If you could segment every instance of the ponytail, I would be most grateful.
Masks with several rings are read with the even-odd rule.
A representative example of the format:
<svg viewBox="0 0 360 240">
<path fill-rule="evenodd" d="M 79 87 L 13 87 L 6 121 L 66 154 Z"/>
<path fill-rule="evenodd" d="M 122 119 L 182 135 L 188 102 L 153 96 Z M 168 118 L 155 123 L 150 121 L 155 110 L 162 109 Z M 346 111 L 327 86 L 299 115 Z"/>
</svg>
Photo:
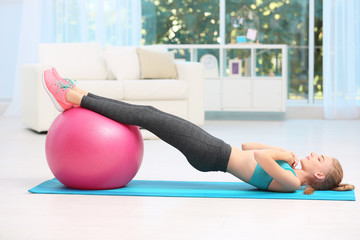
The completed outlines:
<svg viewBox="0 0 360 240">
<path fill-rule="evenodd" d="M 347 191 L 352 190 L 356 187 L 354 185 L 348 184 L 339 184 L 338 186 L 331 189 L 331 190 L 336 191 Z M 315 188 L 310 185 L 308 185 L 304 191 L 303 194 L 310 195 L 314 193 L 315 191 L 316 190 L 325 190 L 323 189 L 315 189 Z"/>
<path fill-rule="evenodd" d="M 356 187 L 354 185 L 348 184 L 339 184 L 339 186 L 332 189 L 334 191 L 347 191 L 352 190 Z"/>
<path fill-rule="evenodd" d="M 309 195 L 313 194 L 315 190 L 312 186 L 308 185 L 304 191 L 303 194 Z"/>
</svg>

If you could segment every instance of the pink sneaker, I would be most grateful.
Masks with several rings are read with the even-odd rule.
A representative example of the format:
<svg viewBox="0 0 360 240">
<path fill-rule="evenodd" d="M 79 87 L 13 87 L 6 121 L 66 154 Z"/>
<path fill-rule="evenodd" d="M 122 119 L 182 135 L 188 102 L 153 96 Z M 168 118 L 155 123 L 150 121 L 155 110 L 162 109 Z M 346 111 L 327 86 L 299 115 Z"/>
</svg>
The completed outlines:
<svg viewBox="0 0 360 240">
<path fill-rule="evenodd" d="M 62 112 L 73 107 L 75 105 L 73 104 L 68 102 L 65 97 L 67 92 L 74 86 L 57 79 L 51 71 L 52 70 L 46 70 L 43 75 L 43 85 L 46 91 L 52 100 L 55 106 L 58 111 Z"/>
<path fill-rule="evenodd" d="M 52 72 L 55 77 L 56 79 L 57 77 L 57 80 L 62 82 L 63 84 L 73 86 L 70 88 L 76 87 L 76 83 L 77 83 L 75 79 L 74 81 L 68 78 L 62 78 L 58 73 L 56 69 L 57 68 L 52 68 Z"/>
</svg>

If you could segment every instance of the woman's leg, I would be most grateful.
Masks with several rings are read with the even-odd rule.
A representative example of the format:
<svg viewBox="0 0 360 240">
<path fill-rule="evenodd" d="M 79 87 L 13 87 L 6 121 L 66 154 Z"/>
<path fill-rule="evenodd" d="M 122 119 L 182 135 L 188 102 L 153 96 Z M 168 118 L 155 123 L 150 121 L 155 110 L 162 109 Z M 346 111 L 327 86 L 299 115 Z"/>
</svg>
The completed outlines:
<svg viewBox="0 0 360 240">
<path fill-rule="evenodd" d="M 122 123 L 130 125 L 136 125 L 148 130 L 156 135 L 161 139 L 176 148 L 184 154 L 191 165 L 201 171 L 221 171 L 226 172 L 231 150 L 230 146 L 219 139 L 214 137 L 199 127 L 185 120 L 170 114 L 161 111 L 153 107 L 149 106 L 135 105 L 122 102 L 97 96 L 90 93 L 87 96 L 77 93 L 78 97 L 81 96 L 81 102 L 72 102 L 75 104 L 80 104 L 80 106 Z M 72 100 L 67 97 L 70 102 Z"/>
</svg>

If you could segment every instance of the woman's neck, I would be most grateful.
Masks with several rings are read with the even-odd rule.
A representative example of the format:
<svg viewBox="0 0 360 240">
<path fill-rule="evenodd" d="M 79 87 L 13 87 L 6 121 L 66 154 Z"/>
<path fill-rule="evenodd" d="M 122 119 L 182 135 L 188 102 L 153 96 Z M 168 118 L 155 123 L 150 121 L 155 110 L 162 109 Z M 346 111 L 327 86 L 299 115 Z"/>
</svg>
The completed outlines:
<svg viewBox="0 0 360 240">
<path fill-rule="evenodd" d="M 308 185 L 309 185 L 308 174 L 301 169 L 294 169 L 295 172 L 297 177 L 298 177 L 301 183 L 301 186 Z"/>
</svg>

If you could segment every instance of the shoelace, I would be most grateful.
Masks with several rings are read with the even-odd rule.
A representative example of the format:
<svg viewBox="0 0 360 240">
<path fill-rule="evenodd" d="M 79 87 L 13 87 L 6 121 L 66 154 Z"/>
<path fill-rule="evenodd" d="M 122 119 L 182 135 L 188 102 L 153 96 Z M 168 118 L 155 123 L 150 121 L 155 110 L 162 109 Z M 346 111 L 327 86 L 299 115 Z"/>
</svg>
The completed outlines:
<svg viewBox="0 0 360 240">
<path fill-rule="evenodd" d="M 64 84 L 60 79 L 59 81 L 55 83 L 58 88 L 57 93 L 62 89 L 67 90 L 65 89 L 72 88 L 76 85 L 76 80 L 72 81 L 71 79 L 66 78 L 62 80 L 66 80 L 67 84 Z"/>
<path fill-rule="evenodd" d="M 68 78 L 65 78 L 66 82 L 67 80 L 69 84 L 70 83 L 71 86 L 75 86 L 77 82 L 76 80 L 72 80 Z"/>
</svg>

